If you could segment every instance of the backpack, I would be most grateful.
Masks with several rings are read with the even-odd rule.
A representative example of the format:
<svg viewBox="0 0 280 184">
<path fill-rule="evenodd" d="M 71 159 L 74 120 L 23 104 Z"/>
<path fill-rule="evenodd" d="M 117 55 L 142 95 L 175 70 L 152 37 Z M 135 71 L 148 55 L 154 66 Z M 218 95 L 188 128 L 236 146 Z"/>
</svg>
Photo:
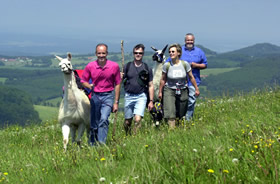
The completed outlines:
<svg viewBox="0 0 280 184">
<path fill-rule="evenodd" d="M 87 88 L 83 87 L 81 82 L 81 78 L 84 70 L 74 70 L 75 80 L 76 78 L 76 83 L 78 88 L 83 90 L 88 97 L 90 100 L 91 98 L 91 91 Z M 90 82 L 91 84 L 91 81 Z"/>
<path fill-rule="evenodd" d="M 147 99 L 146 107 L 148 107 L 148 105 L 150 101 L 149 92 L 149 90 L 148 85 L 149 87 L 149 69 L 147 64 L 143 62 L 145 71 L 145 76 L 146 74 L 148 77 L 144 78 L 145 77 L 140 77 L 139 74 L 140 76 L 142 71 L 143 72 L 144 70 L 140 71 L 138 75 L 138 82 L 140 85 L 141 86 L 145 88 L 144 92 L 146 93 Z M 127 78 L 126 77 L 126 76 L 128 72 L 128 68 L 129 69 L 132 63 L 133 62 L 128 62 L 126 66 L 126 69 L 124 75 L 124 85 L 126 85 Z M 142 84 L 141 82 L 142 80 Z"/>
<path fill-rule="evenodd" d="M 148 88 L 149 79 L 149 69 L 147 64 L 143 62 L 144 66 L 144 69 L 146 70 L 141 70 L 143 71 L 139 72 L 138 81 L 139 85 L 145 88 Z M 126 66 L 126 69 L 124 75 L 124 86 L 126 83 L 126 76 L 128 72 L 128 70 L 130 67 L 132 63 L 133 62 L 128 62 Z M 148 76 L 148 77 L 144 77 L 144 75 L 147 76 Z"/>
</svg>

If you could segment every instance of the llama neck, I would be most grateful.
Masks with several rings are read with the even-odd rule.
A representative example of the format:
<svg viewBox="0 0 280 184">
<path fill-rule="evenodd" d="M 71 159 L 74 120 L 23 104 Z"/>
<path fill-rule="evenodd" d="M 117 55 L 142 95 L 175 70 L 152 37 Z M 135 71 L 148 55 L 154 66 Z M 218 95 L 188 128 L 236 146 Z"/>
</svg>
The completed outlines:
<svg viewBox="0 0 280 184">
<path fill-rule="evenodd" d="M 162 69 L 163 63 L 160 63 L 156 62 L 156 63 L 153 70 L 153 76 L 157 75 L 161 75 L 162 73 Z"/>
<path fill-rule="evenodd" d="M 69 94 L 73 93 L 73 89 L 77 88 L 77 86 L 74 74 L 73 75 L 73 71 L 71 74 L 64 74 L 64 90 L 65 96 L 68 96 Z"/>
</svg>

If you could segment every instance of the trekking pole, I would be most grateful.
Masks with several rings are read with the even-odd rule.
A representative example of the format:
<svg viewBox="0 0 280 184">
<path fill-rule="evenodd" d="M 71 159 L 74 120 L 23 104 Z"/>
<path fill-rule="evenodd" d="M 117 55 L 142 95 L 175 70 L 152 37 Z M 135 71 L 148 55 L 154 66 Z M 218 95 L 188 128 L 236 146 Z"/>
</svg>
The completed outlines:
<svg viewBox="0 0 280 184">
<path fill-rule="evenodd" d="M 116 128 L 117 124 L 116 126 L 117 123 L 118 111 L 115 113 L 114 122 L 112 133 L 112 140 L 116 141 L 115 140 L 115 134 Z M 123 74 L 124 66 L 124 53 L 123 44 L 123 40 L 121 40 L 121 46 L 122 60 L 122 67 L 121 71 Z"/>
</svg>

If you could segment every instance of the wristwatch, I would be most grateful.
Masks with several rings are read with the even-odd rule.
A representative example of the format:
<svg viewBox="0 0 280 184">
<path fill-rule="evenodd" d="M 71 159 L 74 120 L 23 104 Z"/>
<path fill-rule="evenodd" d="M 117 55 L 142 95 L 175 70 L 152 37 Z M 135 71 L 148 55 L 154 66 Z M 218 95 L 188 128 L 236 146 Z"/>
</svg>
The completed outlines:
<svg viewBox="0 0 280 184">
<path fill-rule="evenodd" d="M 120 101 L 115 101 L 115 104 L 118 104 L 119 102 Z"/>
</svg>

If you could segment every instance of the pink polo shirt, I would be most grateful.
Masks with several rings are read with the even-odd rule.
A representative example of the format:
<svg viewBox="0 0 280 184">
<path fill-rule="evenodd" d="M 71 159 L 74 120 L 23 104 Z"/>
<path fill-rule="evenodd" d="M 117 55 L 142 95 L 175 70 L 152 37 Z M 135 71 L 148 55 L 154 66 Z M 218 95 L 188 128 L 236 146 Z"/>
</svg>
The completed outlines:
<svg viewBox="0 0 280 184">
<path fill-rule="evenodd" d="M 92 83 L 94 84 L 94 92 L 106 92 L 113 91 L 115 86 L 116 85 L 120 84 L 121 80 L 120 74 L 120 70 L 118 64 L 115 62 L 108 60 L 103 68 L 99 66 L 97 61 L 98 60 L 90 62 L 85 68 L 81 79 L 82 84 L 84 82 L 89 82 L 90 79 L 92 79 Z"/>
</svg>

